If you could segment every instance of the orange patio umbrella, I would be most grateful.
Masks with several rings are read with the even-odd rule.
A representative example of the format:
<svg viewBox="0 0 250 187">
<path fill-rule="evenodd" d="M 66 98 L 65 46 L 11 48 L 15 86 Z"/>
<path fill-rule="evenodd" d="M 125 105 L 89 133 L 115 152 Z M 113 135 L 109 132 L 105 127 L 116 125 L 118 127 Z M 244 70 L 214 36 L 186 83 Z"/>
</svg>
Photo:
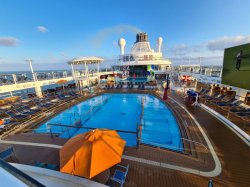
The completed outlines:
<svg viewBox="0 0 250 187">
<path fill-rule="evenodd" d="M 60 171 L 66 173 L 72 174 L 73 175 L 82 176 L 87 178 L 91 178 L 104 171 L 108 169 L 114 165 L 120 162 L 126 142 L 121 138 L 115 130 L 99 129 L 95 129 L 84 134 L 80 134 L 70 139 L 63 147 L 60 151 Z"/>
</svg>

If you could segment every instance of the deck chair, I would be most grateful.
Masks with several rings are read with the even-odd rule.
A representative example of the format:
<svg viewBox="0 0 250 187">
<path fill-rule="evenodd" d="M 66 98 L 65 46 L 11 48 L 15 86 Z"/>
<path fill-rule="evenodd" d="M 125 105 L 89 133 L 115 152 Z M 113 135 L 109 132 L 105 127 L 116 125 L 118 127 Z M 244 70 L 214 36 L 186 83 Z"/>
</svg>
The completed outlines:
<svg viewBox="0 0 250 187">
<path fill-rule="evenodd" d="M 8 148 L 1 152 L 0 153 L 0 158 L 6 161 L 7 160 L 9 160 L 11 158 L 12 161 L 17 162 L 18 160 L 14 152 L 14 151 L 13 147 L 8 147 Z"/>
<path fill-rule="evenodd" d="M 204 88 L 202 88 L 199 92 L 198 90 L 199 95 L 205 94 L 206 93 L 210 91 Z"/>
<path fill-rule="evenodd" d="M 213 187 L 213 182 L 210 178 L 208 185 L 208 187 Z"/>
<path fill-rule="evenodd" d="M 201 94 L 201 98 L 204 98 L 206 100 L 212 99 L 218 96 L 220 94 L 218 93 L 214 93 L 214 94 L 210 96 L 208 91 L 206 94 Z"/>
<path fill-rule="evenodd" d="M 129 165 L 125 166 L 121 165 L 116 165 L 119 167 L 123 169 L 125 171 L 119 170 L 121 169 L 116 169 L 114 175 L 109 179 L 112 181 L 116 182 L 120 184 L 120 187 L 124 187 L 123 186 L 125 182 L 129 167 Z"/>
<path fill-rule="evenodd" d="M 55 164 L 49 164 L 41 162 L 35 162 L 34 166 L 35 165 L 37 167 L 41 167 L 42 168 L 54 170 L 58 171 L 59 170 L 59 166 Z"/>
<path fill-rule="evenodd" d="M 221 102 L 224 97 L 226 97 L 226 95 L 224 94 L 220 94 L 222 95 L 218 95 L 218 96 L 214 98 L 206 99 L 206 101 L 211 103 L 212 102 Z"/>
<path fill-rule="evenodd" d="M 234 98 L 229 98 L 229 99 L 222 101 L 224 100 L 220 101 L 216 102 L 217 101 L 211 103 L 218 105 L 219 106 L 224 106 L 228 105 L 233 102 L 237 100 Z"/>
<path fill-rule="evenodd" d="M 236 107 L 232 107 L 230 110 L 230 112 L 238 113 L 239 112 L 243 112 L 250 111 L 250 110 L 249 106 L 243 103 L 242 104 Z"/>
<path fill-rule="evenodd" d="M 9 116 L 14 119 L 23 119 L 29 116 L 27 115 L 21 114 L 17 114 L 9 110 L 9 111 L 4 112 Z"/>
</svg>

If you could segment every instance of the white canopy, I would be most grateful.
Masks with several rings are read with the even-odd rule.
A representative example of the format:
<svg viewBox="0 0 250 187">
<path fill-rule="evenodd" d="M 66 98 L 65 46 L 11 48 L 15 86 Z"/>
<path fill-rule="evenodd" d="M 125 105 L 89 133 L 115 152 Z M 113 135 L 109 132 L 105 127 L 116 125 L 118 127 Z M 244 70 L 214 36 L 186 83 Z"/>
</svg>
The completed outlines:
<svg viewBox="0 0 250 187">
<path fill-rule="evenodd" d="M 85 64 L 85 63 L 87 64 L 100 63 L 104 61 L 104 59 L 97 57 L 77 57 L 79 58 L 75 58 L 68 62 L 68 64 L 77 65 Z"/>
</svg>

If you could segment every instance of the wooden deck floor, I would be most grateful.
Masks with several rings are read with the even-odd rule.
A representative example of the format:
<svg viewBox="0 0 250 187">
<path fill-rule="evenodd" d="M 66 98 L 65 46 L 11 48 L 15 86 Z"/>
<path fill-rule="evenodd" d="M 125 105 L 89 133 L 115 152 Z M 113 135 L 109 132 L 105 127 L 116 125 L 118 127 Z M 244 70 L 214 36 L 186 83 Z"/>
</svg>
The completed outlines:
<svg viewBox="0 0 250 187">
<path fill-rule="evenodd" d="M 233 186 L 250 186 L 250 148 L 234 133 L 231 130 L 218 120 L 199 107 L 193 108 L 195 107 L 191 107 L 187 109 L 195 116 L 197 121 L 201 124 L 202 127 L 205 131 L 213 145 L 222 165 L 222 172 L 220 176 L 216 177 L 216 179 L 226 182 Z M 174 98 L 183 103 L 182 99 L 176 95 L 173 95 Z"/>
</svg>

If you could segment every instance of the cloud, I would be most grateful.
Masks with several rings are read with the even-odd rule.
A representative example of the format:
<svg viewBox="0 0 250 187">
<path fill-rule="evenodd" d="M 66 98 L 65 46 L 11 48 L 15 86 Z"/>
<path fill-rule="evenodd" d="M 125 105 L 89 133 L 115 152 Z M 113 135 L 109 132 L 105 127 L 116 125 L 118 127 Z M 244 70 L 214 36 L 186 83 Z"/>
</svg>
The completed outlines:
<svg viewBox="0 0 250 187">
<path fill-rule="evenodd" d="M 0 46 L 10 47 L 14 47 L 18 46 L 19 42 L 19 40 L 13 37 L 0 37 Z"/>
<path fill-rule="evenodd" d="M 189 45 L 185 44 L 177 44 L 171 47 L 166 47 L 165 49 L 163 45 L 163 51 L 167 56 L 172 57 L 188 57 L 211 56 L 223 56 L 223 52 L 225 48 L 226 48 L 243 44 L 248 43 L 250 42 L 250 35 L 246 36 L 238 35 L 239 36 L 234 36 L 230 37 L 226 36 L 211 40 L 196 44 Z"/>
<path fill-rule="evenodd" d="M 37 29 L 38 31 L 43 33 L 48 32 L 50 31 L 45 27 L 43 26 L 38 26 Z"/>
<path fill-rule="evenodd" d="M 201 46 L 202 48 L 201 44 L 195 45 L 178 44 L 174 45 L 174 46 L 170 48 L 166 48 L 166 53 L 171 54 L 173 56 L 187 56 L 189 54 L 193 53 L 197 53 L 201 52 Z"/>
<path fill-rule="evenodd" d="M 184 56 L 186 57 L 174 57 L 170 58 L 170 59 L 174 66 L 179 65 L 185 65 L 183 64 L 189 65 L 193 64 L 210 65 L 222 65 L 223 61 L 223 56 L 208 56 L 198 57 L 200 56 L 194 57 L 190 57 Z"/>
<path fill-rule="evenodd" d="M 131 32 L 132 33 L 137 33 L 142 32 L 141 29 L 140 29 L 136 27 L 131 25 L 121 24 L 120 25 L 116 25 L 108 28 L 106 28 L 99 30 L 95 37 L 94 36 L 91 40 L 91 42 L 95 47 L 99 47 L 102 44 L 104 40 L 111 36 L 115 34 L 119 34 L 120 35 L 122 34 Z"/>
<path fill-rule="evenodd" d="M 248 43 L 250 42 L 250 35 L 246 36 L 238 35 L 239 36 L 226 37 L 228 36 L 223 37 L 213 40 L 208 41 L 207 46 L 206 44 L 207 49 L 211 50 L 212 51 L 222 51 L 226 48 L 243 44 Z"/>
</svg>

